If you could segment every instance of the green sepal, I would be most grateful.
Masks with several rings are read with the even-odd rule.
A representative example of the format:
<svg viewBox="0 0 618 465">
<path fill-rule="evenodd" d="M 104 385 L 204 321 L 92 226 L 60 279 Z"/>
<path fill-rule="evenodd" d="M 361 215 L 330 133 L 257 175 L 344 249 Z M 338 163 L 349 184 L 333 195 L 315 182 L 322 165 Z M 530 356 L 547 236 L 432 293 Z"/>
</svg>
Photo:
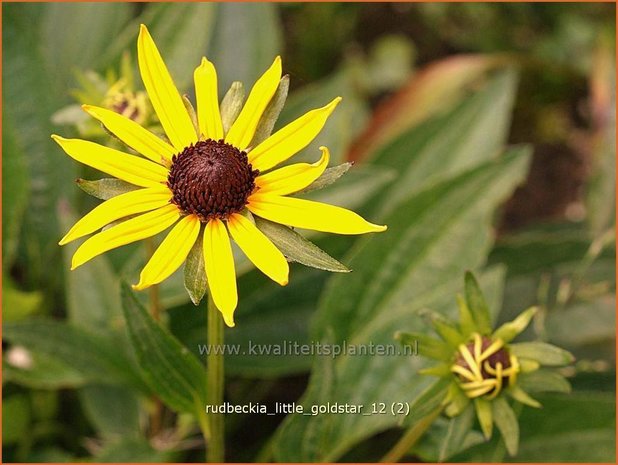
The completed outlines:
<svg viewBox="0 0 618 465">
<path fill-rule="evenodd" d="M 541 404 L 530 396 L 522 389 L 517 385 L 515 385 L 508 388 L 505 392 L 511 397 L 517 401 L 523 404 L 536 408 L 541 408 Z"/>
<path fill-rule="evenodd" d="M 86 180 L 79 178 L 76 181 L 77 185 L 85 192 L 90 195 L 103 200 L 107 200 L 121 194 L 140 189 L 140 187 L 119 179 L 111 178 L 105 178 L 98 180 Z"/>
<path fill-rule="evenodd" d="M 353 162 L 345 162 L 345 163 L 332 167 L 328 168 L 323 172 L 321 176 L 317 178 L 314 182 L 302 190 L 298 192 L 298 194 L 305 193 L 321 189 L 330 185 L 337 181 L 341 177 L 353 166 Z"/>
<path fill-rule="evenodd" d="M 535 360 L 523 358 L 518 358 L 519 363 L 520 365 L 520 369 L 522 373 L 528 373 L 533 372 L 539 369 L 540 367 L 540 363 Z"/>
<path fill-rule="evenodd" d="M 521 388 L 527 392 L 546 392 L 571 393 L 571 386 L 569 382 L 565 377 L 553 370 L 545 370 L 541 369 L 530 373 L 522 373 L 518 378 L 518 383 Z"/>
<path fill-rule="evenodd" d="M 504 397 L 499 397 L 491 401 L 494 421 L 503 438 L 507 451 L 510 456 L 515 456 L 517 453 L 519 441 L 519 427 L 518 420 L 513 410 Z"/>
<path fill-rule="evenodd" d="M 203 251 L 203 240 L 202 242 L 203 226 L 200 233 L 189 253 L 185 262 L 184 269 L 184 286 L 188 293 L 190 298 L 194 305 L 198 306 L 206 293 L 208 289 L 208 285 L 205 270 L 205 265 Z"/>
<path fill-rule="evenodd" d="M 196 112 L 191 102 L 186 94 L 182 94 L 182 99 L 184 106 L 188 113 L 193 124 L 196 134 L 201 137 L 200 132 L 197 116 Z"/>
<path fill-rule="evenodd" d="M 450 364 L 444 363 L 439 363 L 423 369 L 419 370 L 418 374 L 428 375 L 432 376 L 443 377 L 451 375 Z"/>
<path fill-rule="evenodd" d="M 459 293 L 456 297 L 459 313 L 459 324 L 461 333 L 466 339 L 470 337 L 476 330 L 476 326 L 471 314 L 471 313 L 465 300 Z"/>
<path fill-rule="evenodd" d="M 488 441 L 491 438 L 493 429 L 493 418 L 492 411 L 491 402 L 485 399 L 479 397 L 479 398 L 474 399 L 474 404 L 477 415 L 483 434 Z"/>
<path fill-rule="evenodd" d="M 237 118 L 241 111 L 243 106 L 245 95 L 244 85 L 240 81 L 236 81 L 231 84 L 230 88 L 225 95 L 221 103 L 220 108 L 221 118 L 224 132 L 226 135 L 232 125 Z"/>
<path fill-rule="evenodd" d="M 448 345 L 441 341 L 421 333 L 397 332 L 394 337 L 404 345 L 408 345 L 412 347 L 418 347 L 418 351 L 420 355 L 445 362 L 449 362 L 453 358 L 454 352 Z"/>
<path fill-rule="evenodd" d="M 449 401 L 445 408 L 446 415 L 450 417 L 454 417 L 460 415 L 470 404 L 470 399 L 462 391 L 459 387 L 456 382 L 453 382 L 449 391 Z"/>
<path fill-rule="evenodd" d="M 430 321 L 430 323 L 434 330 L 440 337 L 443 340 L 456 350 L 460 344 L 466 342 L 466 338 L 459 330 L 456 324 L 438 313 L 428 311 L 423 313 L 423 316 L 427 316 Z"/>
<path fill-rule="evenodd" d="M 513 320 L 502 325 L 493 333 L 493 339 L 500 339 L 504 342 L 507 343 L 511 341 L 527 327 L 533 316 L 537 313 L 538 309 L 537 307 L 531 307 L 520 314 Z"/>
<path fill-rule="evenodd" d="M 465 294 L 467 305 L 473 320 L 479 333 L 486 336 L 490 334 L 492 329 L 491 324 L 491 317 L 487 303 L 476 279 L 470 271 L 465 272 Z"/>
<path fill-rule="evenodd" d="M 267 236 L 273 243 L 285 256 L 288 260 L 300 263 L 304 265 L 326 271 L 347 273 L 351 271 L 350 269 L 329 255 L 317 246 L 289 227 L 263 219 L 264 218 L 254 217 L 255 223 L 259 230 Z"/>
<path fill-rule="evenodd" d="M 521 343 L 511 344 L 510 347 L 511 353 L 517 357 L 537 361 L 540 365 L 551 366 L 561 366 L 570 364 L 575 360 L 574 356 L 569 352 L 554 345 L 542 342 L 523 342 Z"/>
<path fill-rule="evenodd" d="M 284 106 L 288 95 L 289 85 L 289 76 L 285 75 L 281 79 L 278 87 L 261 117 L 257 126 L 252 140 L 249 145 L 249 147 L 255 147 L 268 138 L 271 134 L 277 120 Z"/>
</svg>

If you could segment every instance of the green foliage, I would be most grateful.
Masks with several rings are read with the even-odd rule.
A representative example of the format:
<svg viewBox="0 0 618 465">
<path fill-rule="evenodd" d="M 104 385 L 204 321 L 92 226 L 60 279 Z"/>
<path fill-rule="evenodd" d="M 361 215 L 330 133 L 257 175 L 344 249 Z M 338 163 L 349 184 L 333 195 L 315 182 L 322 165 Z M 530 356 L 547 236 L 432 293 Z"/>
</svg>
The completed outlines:
<svg viewBox="0 0 618 465">
<path fill-rule="evenodd" d="M 351 208 L 389 229 L 383 234 L 355 238 L 300 232 L 259 219 L 255 222 L 291 260 L 289 285 L 278 287 L 257 272 L 239 250 L 235 250 L 240 296 L 236 328 L 226 330 L 226 342 L 242 351 L 226 355 L 227 397 L 238 403 L 299 397 L 305 407 L 328 404 L 408 404 L 410 415 L 287 415 L 277 429 L 269 416 L 228 416 L 228 460 L 251 460 L 253 451 L 263 450 L 259 458 L 293 461 L 378 460 L 390 442 L 440 408 L 449 384 L 417 373 L 430 364 L 414 356 L 320 356 L 278 355 L 272 349 L 287 343 L 401 346 L 397 336 L 422 352 L 444 353 L 425 339 L 431 320 L 447 344 L 463 342 L 456 329 L 440 322 L 455 315 L 454 295 L 461 294 L 469 320 L 496 329 L 505 340 L 528 324 L 513 353 L 551 366 L 576 360 L 574 366 L 558 373 L 544 369 L 520 374 L 515 397 L 544 409 L 510 407 L 506 397 L 481 408 L 485 421 L 490 415 L 501 434 L 485 442 L 471 407 L 455 418 L 439 417 L 408 453 L 424 461 L 615 461 L 615 211 L 615 94 L 614 5 L 472 4 L 392 5 L 388 4 L 100 3 L 7 4 L 2 4 L 3 56 L 3 456 L 6 461 L 51 462 L 76 461 L 115 462 L 201 461 L 203 444 L 195 439 L 206 393 L 200 345 L 206 343 L 204 263 L 199 240 L 183 268 L 158 287 L 161 321 L 155 321 L 142 305 L 155 294 L 135 293 L 120 282 L 135 280 L 147 256 L 142 245 L 127 246 L 69 272 L 70 259 L 80 240 L 61 248 L 56 244 L 79 216 L 100 202 L 84 195 L 75 185 L 100 200 L 134 188 L 79 166 L 50 141 L 50 133 L 73 136 L 68 120 L 51 116 L 73 103 L 71 96 L 88 71 L 111 77 L 123 66 L 137 76 L 135 55 L 121 65 L 122 53 L 134 54 L 138 24 L 147 24 L 181 92 L 193 100 L 193 71 L 205 55 L 217 66 L 220 98 L 232 86 L 222 106 L 225 127 L 233 121 L 253 83 L 279 53 L 283 55 L 285 77 L 253 142 L 340 95 L 344 98 L 317 139 L 289 162 L 315 162 L 322 144 L 330 147 L 332 167 L 298 196 Z M 509 228 L 517 198 L 504 205 L 528 174 L 531 148 L 507 144 L 532 141 L 536 157 L 527 183 L 554 190 L 556 178 L 570 178 L 580 169 L 537 171 L 552 158 L 564 160 L 574 153 L 591 171 L 576 179 L 577 197 L 566 197 L 564 212 L 549 211 L 541 218 L 559 218 L 553 225 L 541 224 L 534 212 L 524 215 L 528 228 Z M 153 429 L 154 397 L 163 401 L 162 430 Z M 249 343 L 271 348 L 259 356 L 247 352 Z M 462 288 L 461 275 L 473 269 L 480 283 L 468 275 Z M 545 196 L 527 202 L 545 208 Z M 517 50 L 518 58 L 492 53 Z M 518 319 L 509 323 L 525 307 L 535 307 Z M 457 407 L 470 406 L 467 397 Z"/>
</svg>

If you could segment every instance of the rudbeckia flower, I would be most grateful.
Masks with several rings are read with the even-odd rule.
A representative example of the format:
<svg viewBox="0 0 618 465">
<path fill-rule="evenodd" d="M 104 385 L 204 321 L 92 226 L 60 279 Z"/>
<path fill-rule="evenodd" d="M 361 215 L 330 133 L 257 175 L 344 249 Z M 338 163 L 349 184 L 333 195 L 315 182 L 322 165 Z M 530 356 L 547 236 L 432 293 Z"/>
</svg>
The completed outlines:
<svg viewBox="0 0 618 465">
<path fill-rule="evenodd" d="M 316 137 L 341 99 L 336 98 L 326 106 L 310 111 L 252 147 L 251 143 L 261 118 L 278 88 L 283 70 L 279 56 L 254 85 L 242 109 L 227 131 L 224 130 L 218 99 L 217 76 L 214 66 L 205 57 L 194 73 L 197 119 L 195 123 L 175 85 L 147 28 L 141 25 L 138 41 L 139 70 L 146 90 L 168 140 L 163 140 L 127 117 L 108 109 L 84 105 L 84 110 L 100 122 L 119 139 L 141 156 L 129 154 L 88 141 L 51 136 L 68 155 L 80 162 L 138 187 L 107 200 L 80 219 L 60 241 L 62 245 L 114 224 L 86 240 L 77 250 L 72 259 L 72 269 L 109 250 L 170 230 L 141 272 L 139 281 L 133 288 L 140 290 L 163 281 L 182 265 L 196 241 L 202 241 L 206 276 L 212 298 L 228 326 L 234 326 L 233 314 L 238 302 L 235 271 L 230 237 L 259 270 L 281 285 L 287 285 L 289 268 L 285 255 L 254 225 L 253 215 L 288 226 L 341 234 L 359 234 L 383 231 L 387 228 L 370 223 L 352 211 L 326 204 L 287 196 L 305 188 L 321 176 L 329 162 L 328 148 L 321 147 L 322 157 L 314 164 L 299 163 L 273 169 L 305 147 Z"/>
</svg>

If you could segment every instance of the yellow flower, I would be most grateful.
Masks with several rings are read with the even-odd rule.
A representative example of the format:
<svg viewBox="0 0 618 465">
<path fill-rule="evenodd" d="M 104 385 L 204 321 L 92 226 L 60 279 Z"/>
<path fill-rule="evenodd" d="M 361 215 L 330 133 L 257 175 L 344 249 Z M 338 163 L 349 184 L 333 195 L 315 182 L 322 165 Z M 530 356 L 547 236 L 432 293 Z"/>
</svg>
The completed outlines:
<svg viewBox="0 0 618 465">
<path fill-rule="evenodd" d="M 170 231 L 142 270 L 139 282 L 134 288 L 140 290 L 165 280 L 184 262 L 201 232 L 206 275 L 213 300 L 229 326 L 234 326 L 233 314 L 238 300 L 230 236 L 250 260 L 266 275 L 281 285 L 287 285 L 289 268 L 285 257 L 255 225 L 251 214 L 288 226 L 342 234 L 359 234 L 384 231 L 387 227 L 371 224 L 355 213 L 339 207 L 287 196 L 305 188 L 323 173 L 329 162 L 329 150 L 323 146 L 321 159 L 314 164 L 300 163 L 270 170 L 308 145 L 317 135 L 341 98 L 337 98 L 324 107 L 313 110 L 284 127 L 253 148 L 249 146 L 262 116 L 278 87 L 282 71 L 279 57 L 254 85 L 243 108 L 229 129 L 225 134 L 219 109 L 216 69 L 205 57 L 194 73 L 198 132 L 146 27 L 142 24 L 138 40 L 138 58 L 140 73 L 151 102 L 169 141 L 162 140 L 127 117 L 107 109 L 85 105 L 84 109 L 127 145 L 144 157 L 136 156 L 83 140 L 51 136 L 68 155 L 80 162 L 139 187 L 105 201 L 77 222 L 60 242 L 61 245 L 95 232 L 117 220 L 129 218 L 87 239 L 76 251 L 72 260 L 72 269 L 111 249 L 153 236 L 171 227 Z"/>
</svg>

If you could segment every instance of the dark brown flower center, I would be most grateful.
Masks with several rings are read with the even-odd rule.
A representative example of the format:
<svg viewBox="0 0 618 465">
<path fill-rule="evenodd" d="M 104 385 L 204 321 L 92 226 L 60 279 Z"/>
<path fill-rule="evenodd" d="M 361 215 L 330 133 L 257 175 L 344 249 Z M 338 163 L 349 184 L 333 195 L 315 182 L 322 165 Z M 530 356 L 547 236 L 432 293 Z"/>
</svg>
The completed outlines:
<svg viewBox="0 0 618 465">
<path fill-rule="evenodd" d="M 180 153 L 173 157 L 167 183 L 173 194 L 172 203 L 176 204 L 182 211 L 188 214 L 195 214 L 204 222 L 214 218 L 226 219 L 233 213 L 240 212 L 247 203 L 247 199 L 255 187 L 255 179 L 259 172 L 252 169 L 252 165 L 248 161 L 247 154 L 221 140 L 217 141 L 209 139 L 187 147 Z"/>
<path fill-rule="evenodd" d="M 508 350 L 504 346 L 481 361 L 479 361 L 479 367 L 483 379 L 490 379 L 496 377 L 495 370 L 498 364 L 502 364 L 502 369 L 505 370 L 511 367 L 510 354 Z M 456 364 L 468 370 L 472 370 L 468 362 L 459 351 L 455 363 Z M 493 341 L 489 337 L 481 336 L 481 354 L 492 345 Z M 473 341 L 466 344 L 466 347 L 472 355 L 475 351 L 475 342 Z"/>
</svg>

